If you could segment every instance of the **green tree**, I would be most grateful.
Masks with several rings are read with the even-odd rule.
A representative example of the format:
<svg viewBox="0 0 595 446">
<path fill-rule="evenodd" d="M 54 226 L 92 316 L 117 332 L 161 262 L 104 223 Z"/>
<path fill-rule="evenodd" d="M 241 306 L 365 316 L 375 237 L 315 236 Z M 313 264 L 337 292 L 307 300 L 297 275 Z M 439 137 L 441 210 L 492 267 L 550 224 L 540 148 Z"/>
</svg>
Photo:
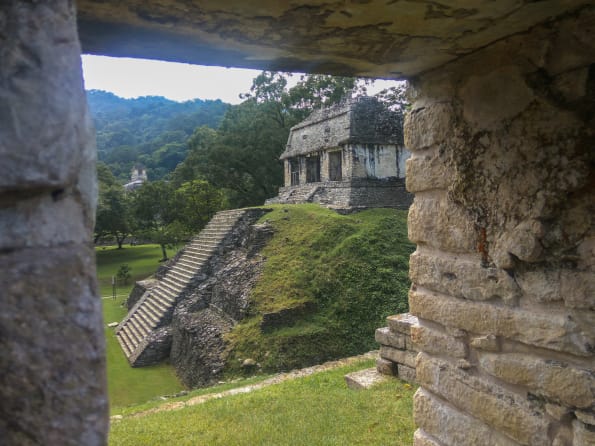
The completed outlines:
<svg viewBox="0 0 595 446">
<path fill-rule="evenodd" d="M 217 189 L 205 180 L 193 180 L 182 184 L 179 188 L 175 190 L 176 214 L 176 219 L 182 226 L 183 230 L 190 234 L 196 233 L 204 227 L 216 212 L 224 208 L 225 204 L 224 195 L 221 190 Z"/>
<path fill-rule="evenodd" d="M 121 249 L 124 241 L 131 231 L 130 222 L 129 203 L 121 185 L 116 184 L 103 187 L 100 187 L 96 217 L 95 234 L 95 243 L 102 237 L 111 236 L 116 240 L 119 249 Z"/>
<path fill-rule="evenodd" d="M 133 224 L 135 233 L 142 237 L 150 239 L 161 246 L 163 256 L 162 260 L 168 260 L 166 245 L 173 242 L 175 238 L 168 227 L 171 224 L 175 221 L 175 203 L 173 202 L 174 190 L 171 184 L 164 181 L 157 181 L 155 182 L 147 182 L 137 189 L 130 193 Z"/>
<path fill-rule="evenodd" d="M 241 104 L 230 107 L 225 115 L 217 132 L 209 132 L 204 129 L 198 129 L 189 141 L 189 154 L 183 163 L 179 164 L 173 175 L 173 181 L 177 184 L 194 179 L 204 179 L 217 188 L 224 191 L 230 206 L 237 207 L 262 204 L 265 199 L 274 196 L 283 181 L 282 164 L 278 159 L 285 147 L 290 128 L 306 117 L 315 108 L 338 102 L 344 97 L 365 92 L 366 82 L 360 79 L 319 75 L 303 75 L 295 87 L 288 89 L 289 74 L 265 71 L 255 78 L 249 92 L 240 96 L 245 100 Z"/>
</svg>

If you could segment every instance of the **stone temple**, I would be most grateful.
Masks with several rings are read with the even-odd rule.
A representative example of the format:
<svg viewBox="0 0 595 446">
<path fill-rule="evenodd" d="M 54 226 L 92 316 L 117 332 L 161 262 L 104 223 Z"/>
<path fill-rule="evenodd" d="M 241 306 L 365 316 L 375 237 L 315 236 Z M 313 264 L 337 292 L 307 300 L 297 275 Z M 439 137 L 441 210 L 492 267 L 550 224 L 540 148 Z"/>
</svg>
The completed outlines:
<svg viewBox="0 0 595 446">
<path fill-rule="evenodd" d="M 336 105 L 315 111 L 306 119 L 291 129 L 286 148 L 281 157 L 284 164 L 284 187 L 280 189 L 278 197 L 266 203 L 293 203 L 314 202 L 340 210 L 351 210 L 373 207 L 409 208 L 413 197 L 405 190 L 405 161 L 411 155 L 404 147 L 400 114 L 392 111 L 374 97 L 360 97 L 346 100 Z"/>
</svg>

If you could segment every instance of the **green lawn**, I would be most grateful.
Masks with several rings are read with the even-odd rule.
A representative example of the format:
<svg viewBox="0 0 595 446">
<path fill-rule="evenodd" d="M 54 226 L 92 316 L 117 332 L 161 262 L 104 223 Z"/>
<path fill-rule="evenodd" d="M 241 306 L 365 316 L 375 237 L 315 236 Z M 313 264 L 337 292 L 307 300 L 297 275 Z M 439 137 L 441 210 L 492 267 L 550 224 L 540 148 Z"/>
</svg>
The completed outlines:
<svg viewBox="0 0 595 446">
<path fill-rule="evenodd" d="M 159 265 L 158 261 L 161 257 L 161 248 L 157 245 L 140 245 L 142 246 L 126 247 L 120 250 L 115 247 L 100 247 L 96 248 L 98 278 L 102 296 L 112 296 L 111 276 L 115 274 L 121 264 L 126 263 L 131 267 L 131 273 L 132 277 L 128 284 L 122 284 L 117 291 L 119 297 L 115 300 L 102 298 L 104 321 L 106 325 L 106 344 L 108 386 L 110 401 L 110 407 L 113 414 L 123 407 L 144 402 L 163 395 L 175 393 L 183 389 L 176 377 L 173 368 L 166 364 L 141 368 L 134 368 L 130 367 L 115 337 L 114 328 L 107 328 L 108 323 L 121 321 L 126 314 L 126 308 L 122 304 L 136 280 L 142 279 L 153 273 Z"/>
<path fill-rule="evenodd" d="M 373 361 L 365 361 L 357 364 L 274 385 L 249 393 L 211 400 L 203 404 L 182 409 L 151 414 L 136 418 L 125 418 L 112 424 L 109 443 L 114 446 L 125 445 L 273 445 L 277 446 L 328 445 L 411 445 L 414 428 L 412 417 L 412 398 L 415 388 L 396 379 L 391 380 L 367 390 L 354 391 L 346 387 L 344 375 L 352 371 L 373 366 Z"/>
</svg>

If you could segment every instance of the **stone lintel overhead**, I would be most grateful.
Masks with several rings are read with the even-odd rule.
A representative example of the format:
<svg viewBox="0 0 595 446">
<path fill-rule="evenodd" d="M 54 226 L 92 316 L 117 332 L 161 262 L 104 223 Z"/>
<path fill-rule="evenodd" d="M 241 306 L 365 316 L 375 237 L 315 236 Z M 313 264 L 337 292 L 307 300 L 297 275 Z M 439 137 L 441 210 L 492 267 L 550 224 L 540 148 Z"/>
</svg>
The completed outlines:
<svg viewBox="0 0 595 446">
<path fill-rule="evenodd" d="M 574 11 L 592 2 L 585 0 L 547 0 L 536 2 L 512 0 L 462 0 L 458 1 L 400 0 L 396 1 L 374 0 L 328 4 L 319 0 L 280 2 L 276 0 L 211 0 L 199 1 L 177 0 L 77 0 L 79 33 L 84 53 L 122 57 L 135 57 L 198 64 L 260 69 L 309 72 L 388 78 L 407 78 L 438 67 L 463 55 L 468 54 L 510 35 L 525 31 L 537 24 Z"/>
</svg>

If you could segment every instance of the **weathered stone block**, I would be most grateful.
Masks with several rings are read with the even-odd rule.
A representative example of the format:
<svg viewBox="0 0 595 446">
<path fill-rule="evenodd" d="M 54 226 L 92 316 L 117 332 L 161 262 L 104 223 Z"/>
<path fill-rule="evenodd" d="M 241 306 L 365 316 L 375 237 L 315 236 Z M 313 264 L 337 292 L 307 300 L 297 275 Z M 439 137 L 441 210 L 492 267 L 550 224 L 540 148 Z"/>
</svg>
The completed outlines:
<svg viewBox="0 0 595 446">
<path fill-rule="evenodd" d="M 578 314 L 571 315 L 562 311 L 540 312 L 536 310 L 528 310 L 516 308 L 500 307 L 480 302 L 465 301 L 444 295 L 418 289 L 410 291 L 409 296 L 410 311 L 420 318 L 438 322 L 444 325 L 460 328 L 474 333 L 487 335 L 491 334 L 541 347 L 587 357 L 592 354 L 592 347 L 595 343 L 593 328 L 593 322 L 587 314 L 583 320 Z"/>
<path fill-rule="evenodd" d="M 595 400 L 595 378 L 591 371 L 578 369 L 567 363 L 540 358 L 532 355 L 509 353 L 497 354 L 485 353 L 480 356 L 479 362 L 484 370 L 492 375 L 509 383 L 526 386 L 534 393 L 572 407 L 586 408 L 591 406 Z"/>
<path fill-rule="evenodd" d="M 560 293 L 564 300 L 566 306 L 570 308 L 595 310 L 595 271 L 576 271 L 562 270 L 560 277 Z"/>
<path fill-rule="evenodd" d="M 590 426 L 595 427 L 595 412 L 593 411 L 589 411 L 577 410 L 576 409 L 575 414 L 578 420 L 579 420 L 583 423 Z"/>
<path fill-rule="evenodd" d="M 473 376 L 446 361 L 433 358 L 423 353 L 419 353 L 416 371 L 419 384 L 427 390 L 445 399 L 459 409 L 483 422 L 498 431 L 503 432 L 518 443 L 525 445 L 548 444 L 548 430 L 550 423 L 546 417 L 535 407 L 530 405 L 526 399 L 487 380 Z"/>
<path fill-rule="evenodd" d="M 388 316 L 387 319 L 388 326 L 391 331 L 395 333 L 401 333 L 409 337 L 411 333 L 411 326 L 418 323 L 418 318 L 410 313 L 403 313 L 396 315 Z"/>
<path fill-rule="evenodd" d="M 418 428 L 414 434 L 414 446 L 448 446 L 431 437 L 425 432 L 421 429 Z"/>
<path fill-rule="evenodd" d="M 108 402 L 104 392 L 106 383 L 104 345 L 101 305 L 94 276 L 95 270 L 95 253 L 91 247 L 69 244 L 62 247 L 26 249 L 0 255 L 0 288 L 2 292 L 2 310 L 0 314 L 1 351 L 0 358 L 0 396 L 4 414 L 0 419 L 0 444 L 80 444 L 99 445 L 104 443 L 107 426 Z"/>
<path fill-rule="evenodd" d="M 345 380 L 348 387 L 355 390 L 366 389 L 372 388 L 374 385 L 379 384 L 389 379 L 386 375 L 380 373 L 374 368 L 367 369 L 358 371 L 345 375 Z"/>
<path fill-rule="evenodd" d="M 393 362 L 382 358 L 377 358 L 376 363 L 376 368 L 380 374 L 393 376 L 397 374 L 397 368 L 396 363 Z"/>
<path fill-rule="evenodd" d="M 80 54 L 74 5 L 70 2 L 36 3 L 25 4 L 16 2 L 3 6 L 3 19 L 0 23 L 0 32 L 3 36 L 0 46 L 0 57 L 2 64 L 0 75 L 0 150 L 0 191 L 13 191 L 16 185 L 22 190 L 58 190 L 76 182 L 84 155 L 81 150 L 88 146 L 88 134 L 80 119 L 86 115 L 86 103 L 82 80 Z"/>
<path fill-rule="evenodd" d="M 470 76 L 459 92 L 463 103 L 463 117 L 477 129 L 490 129 L 501 124 L 505 120 L 513 117 L 525 109 L 535 97 L 516 67 L 506 66 L 492 71 L 484 75 Z"/>
<path fill-rule="evenodd" d="M 591 446 L 595 444 L 595 430 L 587 425 L 578 420 L 574 420 L 572 424 L 573 424 L 573 430 L 574 436 L 572 446 Z"/>
<path fill-rule="evenodd" d="M 453 124 L 453 109 L 451 103 L 431 103 L 423 107 L 415 108 L 406 115 L 404 125 L 404 134 L 405 144 L 408 149 L 412 151 L 419 151 L 428 148 L 449 138 L 452 132 Z"/>
<path fill-rule="evenodd" d="M 397 363 L 406 365 L 410 367 L 415 368 L 416 359 L 417 353 L 403 350 L 400 350 L 385 346 L 381 346 L 380 351 L 380 357 Z"/>
<path fill-rule="evenodd" d="M 536 268 L 516 272 L 515 277 L 517 282 L 521 288 L 524 295 L 533 299 L 539 302 L 544 302 L 548 303 L 552 302 L 563 301 L 566 307 L 576 309 L 595 309 L 595 274 L 591 271 L 585 271 L 565 269 L 548 269 Z"/>
<path fill-rule="evenodd" d="M 423 253 L 419 248 L 410 258 L 410 279 L 417 285 L 446 294 L 472 300 L 488 300 L 500 297 L 504 302 L 513 303 L 520 295 L 520 289 L 516 282 L 506 271 L 491 267 L 483 267 L 479 256 L 474 260 L 447 254 L 433 254 Z"/>
<path fill-rule="evenodd" d="M 397 364 L 397 376 L 402 380 L 412 383 L 416 383 L 416 369 L 403 364 Z"/>
<path fill-rule="evenodd" d="M 408 215 L 408 238 L 415 243 L 421 243 L 453 253 L 475 253 L 477 246 L 477 231 L 471 216 L 467 214 L 463 208 L 450 201 L 445 193 L 437 191 L 416 194 Z"/>
<path fill-rule="evenodd" d="M 451 182 L 452 166 L 448 162 L 447 157 L 443 151 L 437 148 L 414 155 L 406 161 L 406 185 L 408 191 L 414 193 L 426 190 L 441 189 L 447 189 Z"/>
<path fill-rule="evenodd" d="M 481 336 L 474 338 L 470 341 L 470 346 L 474 348 L 479 350 L 492 351 L 500 351 L 500 345 L 499 341 L 497 337 L 493 335 L 484 335 L 486 336 Z"/>
<path fill-rule="evenodd" d="M 90 229 L 85 223 L 84 207 L 71 192 L 64 192 L 61 196 L 53 197 L 49 190 L 47 193 L 24 200 L 16 201 L 7 206 L 0 209 L 0 249 L 12 249 L 20 247 L 45 246 L 67 243 L 86 243 L 90 238 Z"/>
<path fill-rule="evenodd" d="M 379 344 L 384 345 L 398 349 L 404 350 L 406 347 L 405 339 L 406 335 L 399 333 L 395 333 L 390 330 L 389 327 L 384 327 L 376 330 L 375 335 L 375 339 Z"/>
<path fill-rule="evenodd" d="M 411 330 L 411 338 L 418 351 L 422 351 L 426 353 L 449 356 L 457 358 L 465 358 L 467 355 L 467 347 L 465 343 L 458 339 L 447 334 L 422 325 L 414 325 Z"/>
<path fill-rule="evenodd" d="M 417 426 L 433 436 L 440 439 L 445 445 L 460 446 L 519 446 L 517 442 L 499 433 L 482 422 L 456 409 L 430 394 L 427 390 L 419 388 L 414 397 L 414 420 Z"/>
</svg>

